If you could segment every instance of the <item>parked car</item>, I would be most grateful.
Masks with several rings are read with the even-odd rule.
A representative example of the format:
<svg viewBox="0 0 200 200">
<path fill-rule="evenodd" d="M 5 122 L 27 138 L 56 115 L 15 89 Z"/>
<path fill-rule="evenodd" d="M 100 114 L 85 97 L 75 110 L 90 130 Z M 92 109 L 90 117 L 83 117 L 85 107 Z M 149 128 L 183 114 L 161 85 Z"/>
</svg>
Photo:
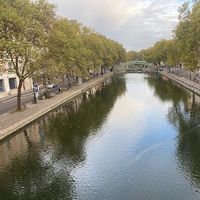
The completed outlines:
<svg viewBox="0 0 200 200">
<path fill-rule="evenodd" d="M 51 83 L 53 84 L 48 84 L 47 87 L 49 89 L 56 88 L 57 86 L 57 84 Z"/>
</svg>

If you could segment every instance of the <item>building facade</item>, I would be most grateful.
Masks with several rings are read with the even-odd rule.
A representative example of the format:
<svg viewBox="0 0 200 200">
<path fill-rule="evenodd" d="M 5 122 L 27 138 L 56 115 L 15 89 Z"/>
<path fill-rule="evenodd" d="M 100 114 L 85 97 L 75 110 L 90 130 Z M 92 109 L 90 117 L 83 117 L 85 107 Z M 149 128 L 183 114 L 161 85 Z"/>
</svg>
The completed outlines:
<svg viewBox="0 0 200 200">
<path fill-rule="evenodd" d="M 17 94 L 17 89 L 19 82 L 19 80 L 15 73 L 10 72 L 8 72 L 13 70 L 8 70 L 12 68 L 12 66 L 11 62 L 7 61 L 8 62 L 1 62 L 0 80 L 0 98 L 10 96 L 8 95 L 13 95 Z M 27 90 L 32 90 L 32 86 L 33 84 L 32 79 L 26 79 L 24 82 L 22 89 L 22 92 L 29 91 Z"/>
</svg>

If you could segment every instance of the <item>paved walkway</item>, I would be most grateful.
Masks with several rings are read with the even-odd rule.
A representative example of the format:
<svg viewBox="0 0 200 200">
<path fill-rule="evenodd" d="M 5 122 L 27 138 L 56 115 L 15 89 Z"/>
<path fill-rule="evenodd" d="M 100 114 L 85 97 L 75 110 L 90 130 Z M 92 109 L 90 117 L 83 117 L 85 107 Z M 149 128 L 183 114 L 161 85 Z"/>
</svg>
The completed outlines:
<svg viewBox="0 0 200 200">
<path fill-rule="evenodd" d="M 83 85 L 75 86 L 64 92 L 50 99 L 42 100 L 37 103 L 39 104 L 31 104 L 27 106 L 27 108 L 20 112 L 8 113 L 1 115 L 0 116 L 0 141 L 4 140 L 13 134 L 13 133 L 29 124 L 50 111 L 66 102 L 85 91 L 86 91 L 104 80 L 104 79 L 113 75 L 113 73 L 108 73 L 101 77 L 96 78 L 82 84 Z"/>
<path fill-rule="evenodd" d="M 200 95 L 200 84 L 196 83 L 193 81 L 191 81 L 183 77 L 177 76 L 177 75 L 165 72 L 161 72 L 159 73 L 169 78 L 183 86 L 197 94 Z"/>
</svg>

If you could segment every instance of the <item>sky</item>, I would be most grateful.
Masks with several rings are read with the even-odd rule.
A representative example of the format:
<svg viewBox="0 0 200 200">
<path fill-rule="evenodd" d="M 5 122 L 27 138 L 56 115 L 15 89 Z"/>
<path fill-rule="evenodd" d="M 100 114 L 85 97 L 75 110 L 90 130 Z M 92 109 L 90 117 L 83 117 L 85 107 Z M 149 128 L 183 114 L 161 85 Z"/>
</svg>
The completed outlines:
<svg viewBox="0 0 200 200">
<path fill-rule="evenodd" d="M 147 48 L 151 46 L 156 42 L 162 39 L 168 39 L 172 37 L 172 30 L 174 30 L 178 21 L 178 10 L 179 6 L 183 3 L 183 0 L 47 0 L 51 3 L 55 4 L 57 7 L 57 14 L 63 16 L 67 17 L 69 19 L 75 19 L 85 25 L 106 36 L 111 39 L 115 40 L 122 44 L 128 50 L 134 50 L 138 51 L 142 49 Z"/>
</svg>

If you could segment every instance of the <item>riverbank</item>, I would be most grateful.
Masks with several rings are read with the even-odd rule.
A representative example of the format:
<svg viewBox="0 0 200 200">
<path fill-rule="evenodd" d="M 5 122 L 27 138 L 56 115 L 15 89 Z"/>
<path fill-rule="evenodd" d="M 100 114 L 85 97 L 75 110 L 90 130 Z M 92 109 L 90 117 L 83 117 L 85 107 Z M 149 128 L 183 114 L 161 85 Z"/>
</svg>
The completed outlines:
<svg viewBox="0 0 200 200">
<path fill-rule="evenodd" d="M 75 86 L 64 92 L 50 99 L 39 101 L 38 104 L 31 104 L 27 106 L 27 108 L 20 112 L 8 113 L 1 115 L 0 116 L 0 142 L 4 141 L 6 139 L 11 136 L 19 130 L 22 129 L 39 118 L 43 116 L 52 110 L 71 100 L 82 93 L 92 88 L 103 81 L 104 80 L 112 76 L 114 74 L 112 73 L 108 73 L 101 77 L 96 78 L 82 84 L 78 86 Z"/>
<path fill-rule="evenodd" d="M 174 74 L 169 73 L 162 71 L 158 72 L 161 74 L 162 74 L 162 75 L 167 77 L 172 80 L 188 89 L 197 94 L 200 95 L 200 84 L 194 82 L 187 79 L 183 77 L 180 77 Z"/>
</svg>

